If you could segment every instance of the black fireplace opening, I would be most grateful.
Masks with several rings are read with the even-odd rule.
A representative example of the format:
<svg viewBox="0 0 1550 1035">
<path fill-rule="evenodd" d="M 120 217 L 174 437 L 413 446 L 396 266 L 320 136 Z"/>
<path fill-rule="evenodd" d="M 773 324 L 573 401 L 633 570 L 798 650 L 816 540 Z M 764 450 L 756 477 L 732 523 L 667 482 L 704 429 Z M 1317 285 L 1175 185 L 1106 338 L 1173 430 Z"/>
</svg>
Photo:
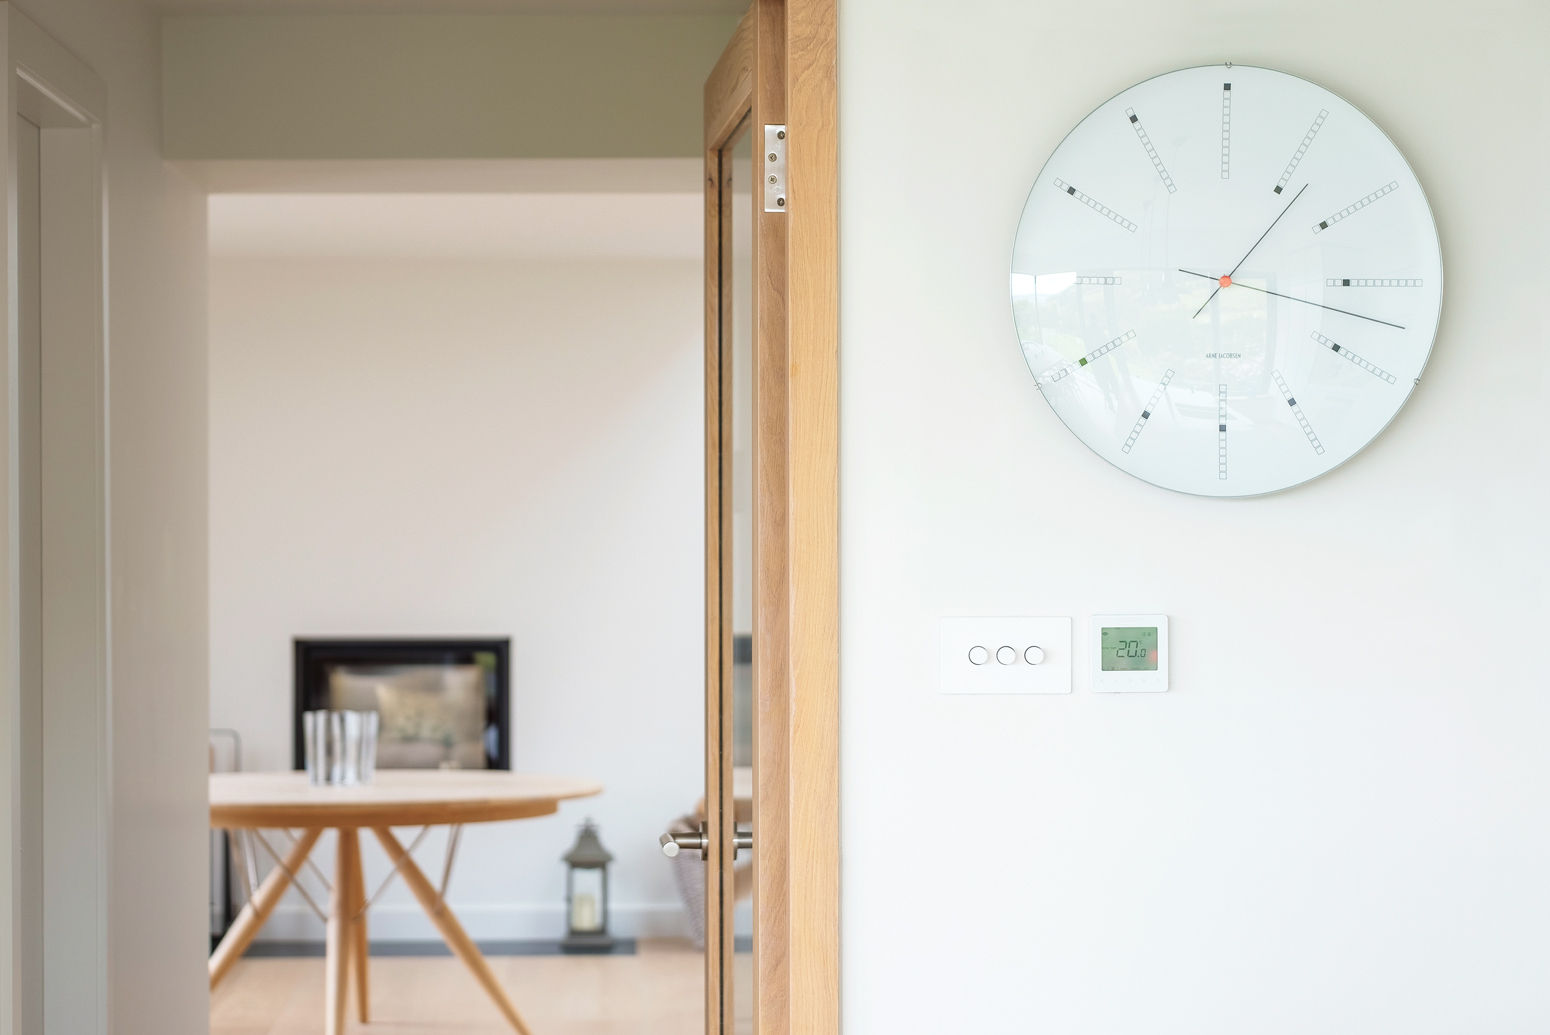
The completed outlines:
<svg viewBox="0 0 1550 1035">
<path fill-rule="evenodd" d="M 294 639 L 293 764 L 298 770 L 304 766 L 302 715 L 317 709 L 372 711 L 379 713 L 377 768 L 510 769 L 509 639 L 299 639 Z"/>
</svg>

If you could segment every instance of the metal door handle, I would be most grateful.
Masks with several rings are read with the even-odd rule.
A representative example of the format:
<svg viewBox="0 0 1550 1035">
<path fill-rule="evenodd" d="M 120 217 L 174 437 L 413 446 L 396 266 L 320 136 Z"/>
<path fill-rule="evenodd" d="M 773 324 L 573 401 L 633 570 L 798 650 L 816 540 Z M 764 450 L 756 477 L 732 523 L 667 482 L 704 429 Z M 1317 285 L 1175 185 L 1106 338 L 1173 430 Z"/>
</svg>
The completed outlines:
<svg viewBox="0 0 1550 1035">
<path fill-rule="evenodd" d="M 703 858 L 709 842 L 702 826 L 698 831 L 677 833 L 671 832 L 662 834 L 659 841 L 664 855 L 670 858 L 678 856 L 681 851 L 698 851 Z"/>
<path fill-rule="evenodd" d="M 683 851 L 698 851 L 703 859 L 709 843 L 702 825 L 696 832 L 670 832 L 662 834 L 659 841 L 664 855 L 670 858 L 676 857 Z M 753 833 L 747 830 L 739 830 L 734 833 L 733 844 L 734 854 L 739 851 L 751 851 L 753 846 Z"/>
</svg>

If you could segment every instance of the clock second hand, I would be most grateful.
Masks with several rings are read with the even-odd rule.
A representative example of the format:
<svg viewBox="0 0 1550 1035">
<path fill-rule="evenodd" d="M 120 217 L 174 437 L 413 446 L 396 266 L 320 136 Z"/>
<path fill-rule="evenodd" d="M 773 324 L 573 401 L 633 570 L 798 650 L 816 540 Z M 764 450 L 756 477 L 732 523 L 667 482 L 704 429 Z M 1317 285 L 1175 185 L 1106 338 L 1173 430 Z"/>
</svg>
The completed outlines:
<svg viewBox="0 0 1550 1035">
<path fill-rule="evenodd" d="M 1230 286 L 1242 287 L 1284 299 L 1295 301 L 1402 330 L 1405 326 L 1305 299 L 1254 286 L 1237 280 L 1230 280 Z M 1178 272 L 1217 281 L 1219 285 L 1224 278 L 1213 277 L 1208 274 L 1201 273 L 1180 268 Z"/>
<path fill-rule="evenodd" d="M 1228 279 L 1219 281 L 1219 285 L 1201 305 L 1192 318 L 1197 318 L 1215 297 L 1222 287 L 1230 283 L 1230 278 L 1237 273 L 1253 252 L 1308 187 L 1308 182 L 1304 184 L 1250 248 L 1234 267 L 1227 274 Z"/>
</svg>

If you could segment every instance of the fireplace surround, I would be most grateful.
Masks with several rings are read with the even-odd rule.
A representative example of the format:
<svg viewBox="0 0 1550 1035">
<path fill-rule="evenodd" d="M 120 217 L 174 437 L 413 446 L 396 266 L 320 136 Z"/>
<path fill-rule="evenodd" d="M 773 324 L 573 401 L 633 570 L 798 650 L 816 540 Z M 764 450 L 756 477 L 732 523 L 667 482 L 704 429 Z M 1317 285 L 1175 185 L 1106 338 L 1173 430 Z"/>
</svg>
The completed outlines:
<svg viewBox="0 0 1550 1035">
<path fill-rule="evenodd" d="M 509 639 L 473 638 L 404 639 L 384 638 L 326 639 L 294 639 L 293 736 L 293 766 L 299 770 L 304 764 L 302 714 L 317 709 L 376 711 L 380 716 L 377 768 L 510 769 Z"/>
</svg>

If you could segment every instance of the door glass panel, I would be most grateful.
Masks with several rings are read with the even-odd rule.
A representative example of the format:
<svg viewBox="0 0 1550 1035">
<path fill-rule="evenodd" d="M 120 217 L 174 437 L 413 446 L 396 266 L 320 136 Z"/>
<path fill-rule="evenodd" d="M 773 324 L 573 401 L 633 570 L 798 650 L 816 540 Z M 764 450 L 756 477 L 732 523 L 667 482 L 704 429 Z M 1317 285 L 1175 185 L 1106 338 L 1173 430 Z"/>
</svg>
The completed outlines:
<svg viewBox="0 0 1550 1035">
<path fill-rule="evenodd" d="M 731 759 L 737 831 L 751 832 L 754 707 L 754 637 L 755 633 L 754 526 L 754 391 L 753 236 L 752 127 L 746 123 L 722 153 L 723 230 L 722 297 L 729 310 L 722 353 L 730 371 L 723 381 L 728 414 L 723 421 L 724 434 L 730 435 L 730 484 L 721 504 L 730 510 L 730 550 L 722 593 L 731 660 Z M 734 901 L 733 950 L 729 958 L 734 1031 L 751 1033 L 753 1012 L 752 914 L 753 854 L 745 849 L 737 853 L 730 901 Z"/>
</svg>

